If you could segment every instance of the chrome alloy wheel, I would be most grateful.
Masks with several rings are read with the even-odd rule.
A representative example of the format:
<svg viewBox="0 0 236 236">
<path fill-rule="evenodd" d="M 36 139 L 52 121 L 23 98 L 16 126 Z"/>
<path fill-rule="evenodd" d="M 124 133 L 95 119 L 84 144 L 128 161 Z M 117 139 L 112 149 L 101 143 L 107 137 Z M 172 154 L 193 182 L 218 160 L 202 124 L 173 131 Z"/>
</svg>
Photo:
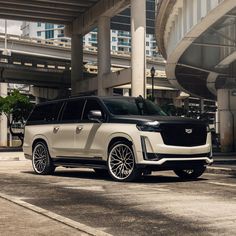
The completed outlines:
<svg viewBox="0 0 236 236">
<path fill-rule="evenodd" d="M 40 143 L 36 145 L 33 152 L 33 163 L 32 161 L 33 167 L 36 173 L 40 174 L 44 172 L 47 167 L 48 163 L 48 152 L 46 146 Z"/>
<path fill-rule="evenodd" d="M 128 145 L 124 144 L 116 144 L 111 150 L 109 154 L 108 161 L 108 165 L 111 175 L 116 179 L 121 181 L 126 179 L 131 175 L 134 170 L 135 164 L 135 160 L 134 155 L 132 150 Z"/>
</svg>

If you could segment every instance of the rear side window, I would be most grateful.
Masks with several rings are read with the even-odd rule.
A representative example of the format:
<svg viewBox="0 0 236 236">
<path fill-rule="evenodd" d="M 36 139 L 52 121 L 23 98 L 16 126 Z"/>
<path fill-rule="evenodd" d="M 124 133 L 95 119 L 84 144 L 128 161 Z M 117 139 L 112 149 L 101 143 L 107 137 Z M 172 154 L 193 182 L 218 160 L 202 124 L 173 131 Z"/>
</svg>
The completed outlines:
<svg viewBox="0 0 236 236">
<path fill-rule="evenodd" d="M 29 118 L 27 122 L 28 126 L 29 124 L 48 123 L 52 123 L 56 121 L 57 121 L 60 110 L 63 103 L 64 102 L 58 102 L 56 103 L 52 103 L 40 105 L 36 106 Z"/>
<path fill-rule="evenodd" d="M 62 115 L 62 119 L 60 119 L 64 122 L 75 122 L 81 120 L 81 118 L 83 110 L 85 100 L 83 99 L 79 99 L 77 100 L 72 100 L 68 101 L 65 107 L 64 111 Z"/>
</svg>

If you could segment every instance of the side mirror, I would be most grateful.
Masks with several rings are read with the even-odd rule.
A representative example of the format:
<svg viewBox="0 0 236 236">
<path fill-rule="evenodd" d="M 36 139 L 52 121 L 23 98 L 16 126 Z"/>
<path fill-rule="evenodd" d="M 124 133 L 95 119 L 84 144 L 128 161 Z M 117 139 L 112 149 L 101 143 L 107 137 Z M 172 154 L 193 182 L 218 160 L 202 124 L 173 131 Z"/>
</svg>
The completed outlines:
<svg viewBox="0 0 236 236">
<path fill-rule="evenodd" d="M 95 122 L 101 123 L 101 122 L 103 118 L 102 116 L 102 112 L 99 110 L 91 110 L 88 115 L 88 119 L 92 121 L 97 121 Z"/>
</svg>

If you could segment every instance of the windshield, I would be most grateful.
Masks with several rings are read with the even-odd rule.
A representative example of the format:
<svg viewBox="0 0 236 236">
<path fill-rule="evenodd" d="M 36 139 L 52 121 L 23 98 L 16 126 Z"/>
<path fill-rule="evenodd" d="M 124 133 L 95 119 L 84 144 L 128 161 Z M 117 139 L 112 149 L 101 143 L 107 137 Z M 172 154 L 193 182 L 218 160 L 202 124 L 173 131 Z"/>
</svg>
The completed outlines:
<svg viewBox="0 0 236 236">
<path fill-rule="evenodd" d="M 155 104 L 149 100 L 140 97 L 136 98 L 104 98 L 103 101 L 106 106 L 111 113 L 115 115 L 149 115 L 166 116 L 167 114 L 163 111 Z"/>
</svg>

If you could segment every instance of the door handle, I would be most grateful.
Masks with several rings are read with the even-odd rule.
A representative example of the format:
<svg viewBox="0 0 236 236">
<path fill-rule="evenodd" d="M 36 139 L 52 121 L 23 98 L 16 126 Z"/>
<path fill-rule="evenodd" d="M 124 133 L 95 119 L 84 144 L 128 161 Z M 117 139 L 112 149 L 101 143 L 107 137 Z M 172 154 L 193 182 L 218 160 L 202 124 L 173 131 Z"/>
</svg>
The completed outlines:
<svg viewBox="0 0 236 236">
<path fill-rule="evenodd" d="M 60 127 L 54 127 L 53 132 L 56 133 L 59 131 Z"/>
<path fill-rule="evenodd" d="M 81 126 L 77 126 L 76 128 L 76 132 L 77 134 L 80 133 L 83 129 L 83 127 Z"/>
</svg>

